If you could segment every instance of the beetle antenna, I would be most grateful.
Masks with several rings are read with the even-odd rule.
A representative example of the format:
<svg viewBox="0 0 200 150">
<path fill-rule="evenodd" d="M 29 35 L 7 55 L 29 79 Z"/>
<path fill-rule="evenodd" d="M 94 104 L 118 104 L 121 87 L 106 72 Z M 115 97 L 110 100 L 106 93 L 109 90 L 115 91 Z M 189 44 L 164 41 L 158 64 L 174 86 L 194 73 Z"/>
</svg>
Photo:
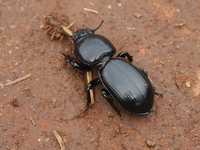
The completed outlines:
<svg viewBox="0 0 200 150">
<path fill-rule="evenodd" d="M 100 28 L 104 21 L 103 19 L 102 21 L 98 27 L 92 30 L 93 33 Z"/>
</svg>

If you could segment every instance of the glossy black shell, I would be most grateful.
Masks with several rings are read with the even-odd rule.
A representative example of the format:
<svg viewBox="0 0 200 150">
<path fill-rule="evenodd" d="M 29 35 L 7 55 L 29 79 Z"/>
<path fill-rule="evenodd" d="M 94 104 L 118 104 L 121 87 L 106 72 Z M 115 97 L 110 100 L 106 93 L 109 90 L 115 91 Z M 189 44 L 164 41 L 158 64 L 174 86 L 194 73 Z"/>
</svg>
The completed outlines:
<svg viewBox="0 0 200 150">
<path fill-rule="evenodd" d="M 74 53 L 78 60 L 85 65 L 90 66 L 98 64 L 101 59 L 105 56 L 110 56 L 112 57 L 116 52 L 116 50 L 112 43 L 107 39 L 104 37 L 100 35 L 94 34 L 88 34 L 88 35 L 84 37 L 80 40 L 75 43 L 74 49 Z"/>
<path fill-rule="evenodd" d="M 146 75 L 136 67 L 125 60 L 124 59 L 116 58 L 117 59 L 112 59 L 106 63 L 106 65 L 102 68 L 98 70 L 98 74 L 102 83 L 107 90 L 116 101 L 126 110 L 132 113 L 139 115 L 145 115 L 150 113 L 153 106 L 154 100 L 154 89 L 152 85 Z"/>
</svg>

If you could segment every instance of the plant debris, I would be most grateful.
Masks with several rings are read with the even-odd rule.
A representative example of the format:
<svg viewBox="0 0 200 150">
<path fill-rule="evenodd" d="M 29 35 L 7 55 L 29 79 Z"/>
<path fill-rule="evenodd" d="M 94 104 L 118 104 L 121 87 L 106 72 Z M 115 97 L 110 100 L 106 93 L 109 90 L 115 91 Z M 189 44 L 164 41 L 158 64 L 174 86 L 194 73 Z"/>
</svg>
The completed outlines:
<svg viewBox="0 0 200 150">
<path fill-rule="evenodd" d="M 64 143 L 60 135 L 54 130 L 53 131 L 54 135 L 56 138 L 61 148 L 61 150 L 66 150 L 64 144 Z"/>
<path fill-rule="evenodd" d="M 19 107 L 18 100 L 17 98 L 13 98 L 13 100 L 9 103 L 14 107 Z"/>
<path fill-rule="evenodd" d="M 84 8 L 83 10 L 94 13 L 98 14 L 98 11 L 87 8 Z"/>
<path fill-rule="evenodd" d="M 186 23 L 187 22 L 183 22 L 178 24 L 174 25 L 177 27 L 179 27 L 184 26 Z"/>
<path fill-rule="evenodd" d="M 92 82 L 92 72 L 91 71 L 87 71 L 86 73 L 87 79 L 88 84 L 91 80 Z M 94 93 L 93 89 L 90 89 L 91 105 L 95 104 L 94 103 Z"/>
<path fill-rule="evenodd" d="M 135 13 L 134 15 L 137 19 L 138 18 L 142 17 L 142 14 Z"/>
<path fill-rule="evenodd" d="M 31 77 L 31 73 L 29 74 L 17 79 L 6 84 L 4 85 L 12 85 L 24 80 L 30 77 Z"/>
<path fill-rule="evenodd" d="M 43 26 L 42 24 L 40 27 L 40 28 L 45 29 L 47 30 L 44 32 L 50 35 L 51 35 L 51 40 L 62 40 L 65 34 L 64 35 L 62 28 L 61 30 L 61 26 L 63 29 L 63 27 L 70 28 L 74 23 L 74 22 L 70 24 L 69 25 L 67 18 L 69 17 L 65 16 L 59 16 L 58 18 L 58 14 L 51 14 L 47 16 L 43 16 L 44 20 Z"/>
<path fill-rule="evenodd" d="M 186 79 L 186 76 L 174 76 L 174 79 L 177 87 L 180 88 L 182 87 L 183 83 Z"/>
</svg>

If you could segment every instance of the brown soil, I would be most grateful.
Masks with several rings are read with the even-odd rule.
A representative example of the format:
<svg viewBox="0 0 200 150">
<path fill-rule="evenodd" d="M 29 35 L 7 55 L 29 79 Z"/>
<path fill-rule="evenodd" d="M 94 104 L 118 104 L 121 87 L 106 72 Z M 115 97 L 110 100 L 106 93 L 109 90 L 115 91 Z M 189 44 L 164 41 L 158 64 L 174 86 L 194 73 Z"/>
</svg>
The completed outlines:
<svg viewBox="0 0 200 150">
<path fill-rule="evenodd" d="M 43 0 L 0 0 L 0 111 L 0 149 L 25 150 L 56 150 L 60 148 L 53 131 L 57 131 L 64 143 L 65 148 L 71 150 L 100 150 L 105 149 L 130 150 L 134 149 L 143 150 L 153 149 L 158 150 L 196 150 L 200 149 L 200 128 L 199 124 L 200 118 L 200 45 L 200 0 L 186 0 L 177 1 L 169 0 L 137 0 L 131 1 L 125 0 L 108 2 L 98 0 L 90 1 L 84 0 L 80 1 L 56 0 L 49 1 Z M 84 109 L 86 100 L 86 73 L 75 69 L 64 61 L 63 56 L 58 53 L 62 51 L 73 56 L 73 44 L 69 38 L 58 33 L 52 38 L 53 33 L 41 28 L 45 26 L 44 16 L 55 16 L 59 24 L 68 25 L 74 21 L 77 21 L 71 28 L 72 32 L 82 28 L 96 28 L 103 19 L 104 23 L 96 33 L 105 36 L 115 45 L 117 52 L 125 51 L 133 55 L 133 64 L 146 70 L 156 86 L 156 91 L 164 94 L 163 98 L 155 97 L 155 104 L 152 113 L 146 116 L 138 116 L 130 114 L 120 108 L 124 120 L 120 120 L 116 113 L 101 95 L 102 84 L 95 88 L 95 104 L 85 113 Z M 32 76 L 12 85 L 5 84 L 31 73 Z M 84 8 L 89 8 L 98 11 L 98 13 L 85 11 Z M 94 78 L 97 76 L 94 70 Z"/>
</svg>

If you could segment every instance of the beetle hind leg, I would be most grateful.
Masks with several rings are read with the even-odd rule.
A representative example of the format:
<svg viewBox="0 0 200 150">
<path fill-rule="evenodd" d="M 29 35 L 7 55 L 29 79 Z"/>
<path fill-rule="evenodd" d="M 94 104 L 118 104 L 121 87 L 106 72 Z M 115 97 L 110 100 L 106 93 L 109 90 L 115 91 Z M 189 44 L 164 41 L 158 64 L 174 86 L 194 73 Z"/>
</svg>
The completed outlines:
<svg viewBox="0 0 200 150">
<path fill-rule="evenodd" d="M 121 120 L 122 118 L 121 114 L 119 110 L 115 105 L 112 100 L 107 96 L 110 95 L 107 91 L 106 89 L 102 89 L 101 93 L 102 95 L 109 103 L 118 114 L 120 117 Z"/>
<path fill-rule="evenodd" d="M 140 68 L 138 69 L 148 77 L 148 75 L 146 71 L 142 68 Z"/>
<path fill-rule="evenodd" d="M 132 57 L 129 53 L 125 52 L 120 52 L 122 53 L 118 54 L 117 58 L 123 58 L 127 57 L 130 63 L 131 62 L 133 61 Z"/>
<path fill-rule="evenodd" d="M 151 79 L 148 75 L 146 71 L 142 68 L 139 68 L 139 70 L 145 74 L 149 79 L 153 85 L 155 85 Z M 155 87 L 154 90 L 154 94 L 162 98 L 163 96 L 163 94 L 155 92 Z"/>
<path fill-rule="evenodd" d="M 155 88 L 154 90 L 154 94 L 162 98 L 163 96 L 163 94 L 155 92 Z"/>
</svg>

